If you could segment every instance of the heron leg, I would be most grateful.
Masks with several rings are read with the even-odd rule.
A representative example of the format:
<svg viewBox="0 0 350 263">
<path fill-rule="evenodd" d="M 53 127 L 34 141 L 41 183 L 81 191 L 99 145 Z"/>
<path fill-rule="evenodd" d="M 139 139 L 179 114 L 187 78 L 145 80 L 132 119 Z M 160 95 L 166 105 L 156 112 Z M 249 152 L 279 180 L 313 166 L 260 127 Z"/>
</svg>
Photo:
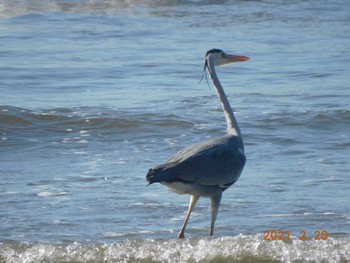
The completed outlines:
<svg viewBox="0 0 350 263">
<path fill-rule="evenodd" d="M 213 236 L 214 232 L 214 226 L 218 212 L 221 200 L 222 194 L 221 192 L 220 194 L 213 196 L 210 197 L 211 201 L 211 219 L 210 232 L 210 236 Z"/>
<path fill-rule="evenodd" d="M 185 230 L 187 224 L 191 213 L 200 197 L 198 196 L 191 195 L 190 201 L 187 214 L 183 225 L 179 233 L 178 238 L 184 238 L 184 234 Z"/>
</svg>

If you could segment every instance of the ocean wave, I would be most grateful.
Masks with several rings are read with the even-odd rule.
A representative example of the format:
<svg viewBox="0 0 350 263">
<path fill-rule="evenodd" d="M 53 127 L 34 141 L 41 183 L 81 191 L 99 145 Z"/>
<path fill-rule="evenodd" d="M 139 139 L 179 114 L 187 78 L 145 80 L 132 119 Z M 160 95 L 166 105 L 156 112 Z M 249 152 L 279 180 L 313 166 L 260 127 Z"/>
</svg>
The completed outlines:
<svg viewBox="0 0 350 263">
<path fill-rule="evenodd" d="M 120 1 L 109 0 L 99 1 L 101 0 L 79 1 L 62 1 L 54 0 L 50 1 L 42 0 L 38 0 L 33 3 L 32 1 L 16 1 L 15 3 L 11 0 L 4 0 L 0 5 L 0 17 L 10 17 L 22 15 L 42 13 L 45 12 L 53 12 L 76 13 L 84 13 L 107 14 L 113 15 L 120 10 L 127 8 L 140 6 L 152 8 L 169 6 L 198 4 L 199 2 L 190 0 L 186 1 L 172 0 L 118 0 Z M 210 1 L 205 1 L 201 4 L 210 4 Z"/>
<path fill-rule="evenodd" d="M 153 141 L 155 137 L 166 135 L 183 136 L 196 134 L 204 139 L 211 136 L 221 136 L 225 130 L 223 117 L 219 122 L 221 112 L 201 116 L 193 113 L 188 108 L 176 113 L 165 113 L 160 110 L 153 110 L 152 108 L 114 109 L 99 107 L 83 107 L 40 109 L 31 109 L 9 106 L 0 106 L 0 139 L 4 145 L 26 141 L 30 143 L 36 143 L 44 141 L 50 141 L 54 143 L 65 143 L 75 142 L 81 144 L 86 144 L 93 140 L 108 140 L 112 138 L 149 138 Z M 350 111 L 337 109 L 338 110 L 288 112 L 290 111 L 271 112 L 242 116 L 238 113 L 241 127 L 244 127 L 246 141 L 254 144 L 255 140 L 261 142 L 262 138 L 267 141 L 272 141 L 281 145 L 298 145 L 304 143 L 308 135 L 312 136 L 316 133 L 335 131 L 341 135 L 340 139 L 333 142 L 329 147 L 344 149 L 349 144 L 346 134 L 349 129 Z M 288 149 L 288 154 L 301 154 L 305 151 L 298 149 Z M 170 146 L 173 142 L 169 139 L 165 139 Z M 307 139 L 309 143 L 314 137 Z M 122 137 L 114 137 L 120 135 Z"/>
<path fill-rule="evenodd" d="M 332 128 L 328 125 L 342 125 L 350 123 L 350 111 L 345 109 L 325 110 L 319 109 L 304 111 L 292 111 L 295 109 L 291 109 L 291 111 L 285 111 L 266 113 L 260 113 L 255 114 L 259 117 L 259 122 L 256 124 L 262 124 L 268 128 L 272 125 L 282 125 L 292 127 L 309 127 Z"/>
<path fill-rule="evenodd" d="M 124 131 L 129 130 L 135 130 L 142 125 L 146 130 L 150 125 L 158 127 L 177 126 L 177 127 L 192 126 L 193 124 L 185 119 L 173 114 L 162 114 L 149 112 L 145 109 L 125 111 L 102 108 L 83 107 L 75 108 L 65 108 L 33 110 L 23 108 L 8 106 L 0 106 L 0 126 L 4 131 L 9 130 L 13 131 L 21 129 L 21 130 L 35 128 L 40 132 L 67 133 L 77 131 L 82 137 L 87 136 L 92 129 L 97 129 L 101 131 L 117 129 Z"/>
<path fill-rule="evenodd" d="M 213 239 L 191 239 L 177 240 L 173 239 L 167 240 L 139 240 L 127 241 L 119 243 L 107 243 L 85 244 L 76 242 L 65 244 L 61 243 L 53 244 L 28 244 L 9 242 L 0 243 L 0 262 L 80 262 L 326 262 L 330 263 L 335 262 L 348 262 L 350 259 L 350 237 L 331 237 L 324 241 L 307 240 L 303 241 L 295 238 L 288 241 L 263 241 L 263 235 L 239 235 L 232 237 L 224 237 Z"/>
<path fill-rule="evenodd" d="M 181 116 L 174 114 L 165 114 L 161 112 L 153 111 L 149 108 L 145 108 L 125 110 L 91 107 L 64 108 L 46 109 L 38 109 L 34 110 L 10 106 L 0 106 L 0 117 L 1 125 L 27 126 L 36 125 L 51 127 L 55 125 L 60 126 L 72 126 L 76 125 L 94 127 L 106 129 L 119 128 L 132 129 L 144 125 L 153 125 L 162 127 L 169 126 L 185 126 L 189 127 L 196 126 L 200 128 L 203 126 L 208 126 L 209 122 L 205 122 L 201 123 L 196 120 L 190 120 L 185 116 Z M 347 125 L 350 121 L 350 111 L 346 110 L 336 109 L 337 110 L 289 112 L 288 111 L 261 113 L 256 113 L 256 119 L 248 124 L 248 118 L 253 118 L 253 116 L 241 117 L 241 122 L 253 127 L 258 126 L 265 129 L 270 129 L 282 126 L 297 127 L 302 126 L 311 128 L 317 126 L 327 129 L 332 127 L 329 125 Z M 87 133 L 87 130 L 82 130 L 81 133 Z M 67 127 L 67 132 L 71 129 Z"/>
</svg>

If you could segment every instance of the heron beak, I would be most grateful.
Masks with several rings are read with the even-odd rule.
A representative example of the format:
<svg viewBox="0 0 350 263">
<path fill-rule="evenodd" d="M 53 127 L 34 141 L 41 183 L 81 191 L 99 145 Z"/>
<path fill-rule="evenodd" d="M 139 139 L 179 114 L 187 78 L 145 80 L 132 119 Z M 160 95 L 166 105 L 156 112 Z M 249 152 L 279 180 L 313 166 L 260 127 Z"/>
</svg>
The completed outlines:
<svg viewBox="0 0 350 263">
<path fill-rule="evenodd" d="M 234 62 L 242 62 L 250 59 L 249 58 L 249 57 L 237 55 L 232 55 L 226 54 L 227 59 L 231 62 L 229 63 Z"/>
</svg>

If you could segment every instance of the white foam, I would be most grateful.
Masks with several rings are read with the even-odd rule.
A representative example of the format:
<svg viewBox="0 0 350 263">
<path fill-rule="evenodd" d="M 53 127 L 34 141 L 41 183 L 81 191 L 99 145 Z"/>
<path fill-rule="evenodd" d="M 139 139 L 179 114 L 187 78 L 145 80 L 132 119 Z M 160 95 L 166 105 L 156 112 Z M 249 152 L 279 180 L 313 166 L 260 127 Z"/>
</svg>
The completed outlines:
<svg viewBox="0 0 350 263">
<path fill-rule="evenodd" d="M 69 193 L 67 192 L 63 192 L 65 191 L 59 192 L 55 192 L 45 191 L 41 191 L 43 192 L 39 192 L 38 195 L 38 196 L 43 197 L 61 196 L 66 195 Z"/>
<path fill-rule="evenodd" d="M 0 251 L 4 262 L 66 262 L 155 262 L 246 262 L 248 258 L 250 262 L 267 262 L 271 261 L 290 262 L 327 262 L 331 263 L 340 262 L 349 262 L 350 258 L 350 237 L 344 237 L 335 239 L 331 237 L 325 241 L 316 241 L 312 240 L 302 241 L 296 238 L 289 241 L 263 241 L 263 235 L 245 235 L 233 236 L 233 237 L 183 239 L 183 240 L 174 239 L 148 240 L 134 240 L 115 243 L 82 244 L 77 242 L 66 244 L 17 244 L 12 242 L 6 243 L 0 243 Z M 134 237 L 140 235 L 140 232 L 121 233 L 115 232 L 107 232 L 102 235 L 109 239 L 124 237 Z"/>
</svg>

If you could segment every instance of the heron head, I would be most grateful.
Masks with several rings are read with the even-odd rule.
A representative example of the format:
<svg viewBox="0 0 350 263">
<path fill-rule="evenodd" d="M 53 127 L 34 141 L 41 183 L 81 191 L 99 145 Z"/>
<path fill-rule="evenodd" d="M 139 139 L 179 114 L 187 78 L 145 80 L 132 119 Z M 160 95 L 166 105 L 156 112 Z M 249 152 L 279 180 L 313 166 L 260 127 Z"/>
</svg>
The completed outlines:
<svg viewBox="0 0 350 263">
<path fill-rule="evenodd" d="M 219 66 L 235 62 L 241 62 L 245 61 L 249 59 L 249 57 L 237 55 L 232 55 L 228 54 L 223 51 L 219 49 L 212 49 L 208 51 L 207 52 L 205 57 L 206 59 L 206 65 L 208 59 L 212 59 L 215 66 Z"/>
</svg>

